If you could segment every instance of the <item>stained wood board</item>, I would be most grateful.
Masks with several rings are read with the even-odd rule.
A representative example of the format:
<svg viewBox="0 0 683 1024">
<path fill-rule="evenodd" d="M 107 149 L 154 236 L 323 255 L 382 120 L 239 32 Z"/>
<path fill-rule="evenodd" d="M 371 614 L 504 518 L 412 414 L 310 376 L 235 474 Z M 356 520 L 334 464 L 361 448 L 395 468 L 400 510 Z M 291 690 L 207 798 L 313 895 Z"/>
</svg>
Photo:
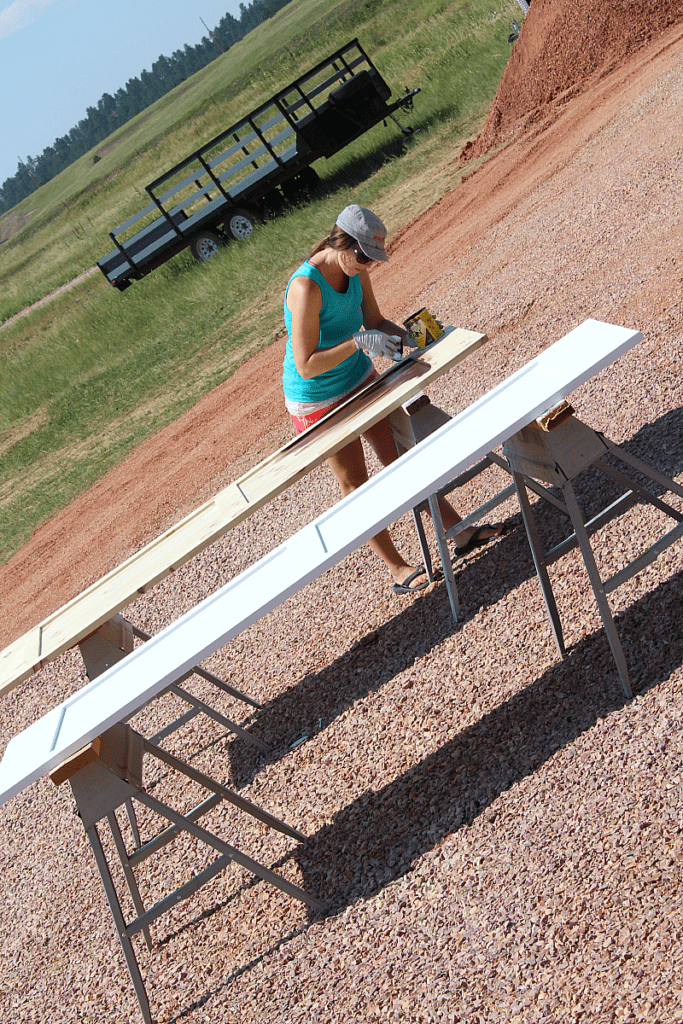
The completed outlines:
<svg viewBox="0 0 683 1024">
<path fill-rule="evenodd" d="M 484 344 L 486 335 L 449 326 L 440 340 L 423 350 L 412 350 L 407 357 L 314 426 L 281 448 L 51 615 L 0 653 L 0 696 L 9 692 L 19 683 L 78 642 L 157 583 L 255 512 L 337 451 L 452 368 Z"/>
<path fill-rule="evenodd" d="M 640 332 L 588 320 L 391 464 L 234 579 L 11 740 L 0 764 L 0 804 L 6 801 L 116 723 L 128 718 L 190 669 L 350 553 L 384 527 L 468 468 L 640 341 Z"/>
</svg>

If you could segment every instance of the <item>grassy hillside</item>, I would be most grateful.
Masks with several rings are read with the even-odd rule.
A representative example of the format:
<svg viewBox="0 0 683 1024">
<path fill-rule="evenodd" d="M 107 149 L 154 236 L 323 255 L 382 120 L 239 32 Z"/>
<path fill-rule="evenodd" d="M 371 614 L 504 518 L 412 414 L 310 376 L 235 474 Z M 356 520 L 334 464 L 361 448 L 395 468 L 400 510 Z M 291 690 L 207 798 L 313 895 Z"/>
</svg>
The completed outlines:
<svg viewBox="0 0 683 1024">
<path fill-rule="evenodd" d="M 393 4 L 383 0 L 295 0 L 220 58 L 144 112 L 0 219 L 0 321 L 88 269 L 110 246 L 108 231 L 145 203 L 144 184 L 342 44 L 357 36 L 397 96 L 405 86 L 421 88 L 408 123 L 422 131 L 404 152 L 396 125 L 378 126 L 331 160 L 315 164 L 324 184 L 318 199 L 259 228 L 248 242 L 229 245 L 209 263 L 198 267 L 186 251 L 121 295 L 99 274 L 0 330 L 0 557 L 6 558 L 26 540 L 37 524 L 63 507 L 135 446 L 185 410 L 281 329 L 282 287 L 311 241 L 327 232 L 339 209 L 350 201 L 374 206 L 392 232 L 459 182 L 456 153 L 481 125 L 509 55 L 507 35 L 511 18 L 520 13 L 515 0 L 398 0 Z"/>
</svg>

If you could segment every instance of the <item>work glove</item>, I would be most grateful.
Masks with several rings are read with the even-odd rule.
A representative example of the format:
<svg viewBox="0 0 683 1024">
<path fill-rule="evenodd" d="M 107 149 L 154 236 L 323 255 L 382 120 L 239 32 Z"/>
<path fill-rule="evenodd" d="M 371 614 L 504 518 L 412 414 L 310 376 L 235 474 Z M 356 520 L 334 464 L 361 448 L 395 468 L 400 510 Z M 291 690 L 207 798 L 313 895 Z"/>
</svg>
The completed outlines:
<svg viewBox="0 0 683 1024">
<path fill-rule="evenodd" d="M 396 335 L 390 335 L 378 330 L 363 330 L 352 335 L 357 348 L 364 349 L 371 357 L 386 356 L 398 362 L 402 357 L 402 339 Z"/>
</svg>

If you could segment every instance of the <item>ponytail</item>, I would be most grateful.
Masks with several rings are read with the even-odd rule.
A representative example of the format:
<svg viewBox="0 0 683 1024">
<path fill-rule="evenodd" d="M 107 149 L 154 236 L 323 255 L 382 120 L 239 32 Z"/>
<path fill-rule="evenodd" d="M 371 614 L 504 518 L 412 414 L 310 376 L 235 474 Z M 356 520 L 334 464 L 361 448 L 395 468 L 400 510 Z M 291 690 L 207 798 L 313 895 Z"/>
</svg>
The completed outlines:
<svg viewBox="0 0 683 1024">
<path fill-rule="evenodd" d="M 340 251 L 352 249 L 358 243 L 354 238 L 335 224 L 329 235 L 310 251 L 306 259 L 309 260 L 315 255 L 328 247 Z"/>
<path fill-rule="evenodd" d="M 330 246 L 330 241 L 329 236 L 324 239 L 310 251 L 305 260 L 310 260 L 312 256 L 316 254 L 326 248 Z"/>
</svg>

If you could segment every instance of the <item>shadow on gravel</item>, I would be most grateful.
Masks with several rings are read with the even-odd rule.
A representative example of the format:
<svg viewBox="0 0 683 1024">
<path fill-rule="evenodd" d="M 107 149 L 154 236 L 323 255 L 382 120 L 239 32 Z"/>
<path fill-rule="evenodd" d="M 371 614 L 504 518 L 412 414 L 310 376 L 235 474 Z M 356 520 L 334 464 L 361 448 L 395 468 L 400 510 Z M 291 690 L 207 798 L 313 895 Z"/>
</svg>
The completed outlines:
<svg viewBox="0 0 683 1024">
<path fill-rule="evenodd" d="M 433 650 L 481 608 L 491 607 L 536 574 L 519 512 L 505 522 L 509 532 L 499 541 L 454 564 L 463 617 L 457 625 L 452 620 L 444 583 L 428 596 L 412 601 L 400 612 L 321 671 L 304 676 L 299 683 L 272 700 L 246 724 L 250 731 L 273 747 L 275 753 L 264 760 L 270 761 L 286 756 L 293 741 L 319 733 L 357 701 L 374 692 Z M 683 409 L 676 409 L 643 428 L 622 446 L 624 450 L 673 478 L 683 469 Z M 577 477 L 575 489 L 586 520 L 610 504 L 622 492 L 614 482 L 597 470 L 590 470 Z M 232 783 L 239 788 L 249 784 L 264 765 L 263 755 L 240 739 L 232 738 L 228 744 Z M 564 539 L 569 533 L 567 517 L 540 498 L 533 503 L 534 515 L 540 532 L 548 548 Z M 631 672 L 639 655 L 637 642 L 631 651 L 624 636 L 624 649 Z M 581 644 L 607 643 L 601 631 Z M 658 496 L 664 489 L 650 481 L 643 481 Z M 621 530 L 618 519 L 607 528 Z M 636 472 L 620 464 L 631 475 L 638 479 Z M 558 597 L 560 617 L 564 609 Z M 550 636 L 550 623 L 544 625 Z"/>
<path fill-rule="evenodd" d="M 456 565 L 456 577 L 463 605 L 463 620 L 457 624 L 453 622 L 445 585 L 441 584 L 429 595 L 396 606 L 403 609 L 379 628 L 366 636 L 322 670 L 305 676 L 296 684 L 267 703 L 243 725 L 274 748 L 274 753 L 264 758 L 255 747 L 234 736 L 226 744 L 231 766 L 231 781 L 238 788 L 249 784 L 265 763 L 286 756 L 292 743 L 302 736 L 310 737 L 322 731 L 351 706 L 379 689 L 439 645 L 469 618 L 468 606 L 475 611 L 497 600 L 535 572 L 520 515 L 507 522 L 511 531 L 501 542 Z"/>
<path fill-rule="evenodd" d="M 631 438 L 621 445 L 625 451 L 651 465 L 670 478 L 675 478 L 683 469 L 683 407 L 672 410 L 650 424 L 646 424 Z M 661 495 L 661 489 L 653 492 Z"/>
<path fill-rule="evenodd" d="M 441 840 L 486 811 L 500 794 L 539 769 L 556 751 L 571 744 L 600 719 L 629 703 L 623 694 L 602 629 L 579 642 L 567 659 L 554 665 L 535 682 L 467 728 L 419 764 L 377 792 L 370 791 L 338 813 L 334 820 L 294 852 L 302 872 L 302 887 L 324 900 L 335 914 L 355 900 L 371 898 L 386 885 L 410 871 L 413 861 L 431 850 Z M 646 657 L 646 671 L 633 672 L 632 684 L 636 694 L 658 685 L 683 663 L 683 637 L 679 614 L 683 601 L 683 570 L 632 605 L 617 621 L 625 649 Z"/>
<path fill-rule="evenodd" d="M 557 663 L 522 691 L 461 732 L 421 762 L 377 792 L 369 791 L 339 812 L 331 823 L 272 866 L 276 870 L 294 856 L 302 874 L 298 884 L 327 903 L 328 913 L 310 912 L 309 925 L 324 916 L 336 915 L 358 899 L 371 899 L 390 883 L 409 873 L 415 861 L 435 847 L 440 841 L 485 813 L 498 796 L 539 768 L 559 750 L 571 744 L 604 717 L 630 703 L 624 698 L 603 630 L 581 640 L 566 660 Z M 680 609 L 683 603 L 683 570 L 615 618 L 626 650 L 647 654 L 647 673 L 633 673 L 632 682 L 636 695 L 658 685 L 683 663 L 683 633 L 680 626 Z M 289 932 L 251 961 L 243 964 L 171 1019 L 177 1022 L 204 1005 L 239 977 L 261 963 L 307 930 L 307 923 Z M 260 881 L 253 879 L 160 942 L 160 946 L 203 920 L 207 920 Z M 487 819 L 495 828 L 495 816 Z"/>
<path fill-rule="evenodd" d="M 377 792 L 369 791 L 340 811 L 331 823 L 272 866 L 276 871 L 293 856 L 301 869 L 300 886 L 327 903 L 328 915 L 337 914 L 359 899 L 371 899 L 387 885 L 412 871 L 413 863 L 447 837 L 487 812 L 493 827 L 496 819 L 488 810 L 499 795 L 539 769 L 559 750 L 572 744 L 605 716 L 627 705 L 603 629 L 599 629 L 574 645 L 565 661 L 558 661 L 525 689 L 458 734 L 431 755 Z M 444 585 L 415 602 L 320 673 L 305 677 L 296 687 L 272 701 L 260 715 L 265 739 L 277 745 L 294 734 L 317 733 L 356 701 L 373 692 L 442 642 L 454 629 Z M 683 632 L 679 621 L 683 595 L 683 569 L 615 617 L 636 695 L 657 686 L 683 664 Z M 460 566 L 457 577 L 463 603 L 471 608 L 491 605 L 534 573 L 530 554 L 519 514 L 507 522 L 516 529 Z M 622 447 L 674 478 L 683 466 L 683 410 L 677 410 L 644 428 Z M 250 962 L 244 964 L 172 1019 L 181 1020 L 307 929 L 303 924 Z M 612 482 L 597 474 L 585 474 L 577 491 L 588 516 L 604 506 Z M 241 741 L 230 742 L 234 779 L 242 786 L 252 779 L 264 763 Z M 537 521 L 550 544 L 566 535 L 565 518 L 543 501 L 535 506 Z M 193 921 L 184 924 L 160 945 L 213 915 L 260 881 L 254 878 Z M 273 757 L 286 756 L 284 745 Z M 310 913 L 310 924 L 322 916 Z"/>
</svg>

